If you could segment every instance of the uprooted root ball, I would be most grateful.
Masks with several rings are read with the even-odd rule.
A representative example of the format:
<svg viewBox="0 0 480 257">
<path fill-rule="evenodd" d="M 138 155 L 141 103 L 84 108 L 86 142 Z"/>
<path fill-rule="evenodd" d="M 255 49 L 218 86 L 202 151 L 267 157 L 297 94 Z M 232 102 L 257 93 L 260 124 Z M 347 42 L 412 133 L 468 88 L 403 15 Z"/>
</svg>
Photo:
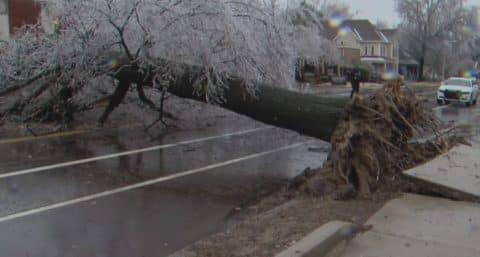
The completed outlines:
<svg viewBox="0 0 480 257">
<path fill-rule="evenodd" d="M 414 166 L 448 150 L 451 144 L 447 137 L 439 135 L 438 131 L 439 125 L 432 113 L 425 108 L 421 104 L 411 92 L 401 86 L 402 80 L 395 80 L 389 82 L 372 96 L 367 98 L 356 96 L 346 108 L 345 113 L 333 134 L 331 140 L 332 148 L 329 161 L 326 168 L 331 169 L 346 182 L 354 186 L 363 195 L 368 195 L 379 186 L 396 177 L 401 171 Z M 419 133 L 423 133 L 437 135 L 425 143 L 413 143 L 412 139 Z"/>
</svg>

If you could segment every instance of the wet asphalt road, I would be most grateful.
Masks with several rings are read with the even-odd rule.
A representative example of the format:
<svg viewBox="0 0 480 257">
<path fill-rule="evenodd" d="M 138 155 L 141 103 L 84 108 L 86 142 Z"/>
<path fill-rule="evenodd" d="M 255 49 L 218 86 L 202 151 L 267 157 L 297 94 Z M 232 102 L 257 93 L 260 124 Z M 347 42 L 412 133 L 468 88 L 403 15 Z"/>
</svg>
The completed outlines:
<svg viewBox="0 0 480 257">
<path fill-rule="evenodd" d="M 277 189 L 288 179 L 297 175 L 307 167 L 319 167 L 326 158 L 326 153 L 309 152 L 308 147 L 327 148 L 327 143 L 243 118 L 230 126 L 205 128 L 197 131 L 187 131 L 171 133 L 155 139 L 147 136 L 141 131 L 126 129 L 106 133 L 96 132 L 73 136 L 0 144 L 0 256 L 16 257 L 33 256 L 64 257 L 95 257 L 99 256 L 132 257 L 148 257 L 165 256 L 213 233 L 220 231 L 236 221 L 231 210 L 267 195 Z M 123 153 L 132 150 L 139 150 L 133 153 Z"/>
<path fill-rule="evenodd" d="M 462 104 L 449 104 L 451 105 L 438 106 L 433 109 L 437 117 L 442 121 L 449 127 L 457 127 L 458 129 L 456 130 L 459 135 L 468 137 L 480 134 L 480 105 L 478 104 L 473 106 L 467 107 Z"/>
<path fill-rule="evenodd" d="M 434 108 L 434 110 L 437 115 L 442 121 L 452 125 L 462 126 L 463 125 L 475 125 L 480 124 L 480 105 L 476 105 L 469 107 L 467 107 L 462 104 L 452 104 L 448 105 L 440 106 Z"/>
</svg>

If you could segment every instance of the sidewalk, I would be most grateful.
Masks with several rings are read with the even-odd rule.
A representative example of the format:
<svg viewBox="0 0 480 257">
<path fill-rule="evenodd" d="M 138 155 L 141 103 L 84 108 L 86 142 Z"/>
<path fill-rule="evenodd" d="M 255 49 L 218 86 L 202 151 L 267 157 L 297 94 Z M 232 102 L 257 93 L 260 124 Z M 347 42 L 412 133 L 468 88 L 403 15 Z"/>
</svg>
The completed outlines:
<svg viewBox="0 0 480 257">
<path fill-rule="evenodd" d="M 426 187 L 432 192 L 439 194 L 439 197 L 433 197 L 410 194 L 404 194 L 400 197 L 390 201 L 367 221 L 363 227 L 368 228 L 366 233 L 359 234 L 350 241 L 348 226 L 342 223 L 334 222 L 325 225 L 314 232 L 295 245 L 285 251 L 277 257 L 370 257 L 480 257 L 480 136 L 472 139 L 472 146 L 457 146 L 447 153 L 425 164 L 404 172 L 412 181 Z"/>
<path fill-rule="evenodd" d="M 392 200 L 366 223 L 373 225 L 373 230 L 358 236 L 349 243 L 342 257 L 471 257 L 480 256 L 480 205 L 471 203 L 450 201 L 445 199 L 428 197 L 407 194 L 398 199 Z"/>
<path fill-rule="evenodd" d="M 448 153 L 426 164 L 403 173 L 407 176 L 446 198 L 438 198 L 407 194 L 388 203 L 366 223 L 373 225 L 373 230 L 358 236 L 350 242 L 342 256 L 347 257 L 469 257 L 480 256 L 480 204 L 469 202 L 446 200 L 449 198 L 476 201 L 480 200 L 480 146 L 475 143 L 472 147 L 468 146 L 460 146 L 453 149 Z"/>
<path fill-rule="evenodd" d="M 414 181 L 428 187 L 432 191 L 447 198 L 459 200 L 479 201 L 480 197 L 480 147 L 474 146 L 472 147 L 463 145 L 454 148 L 448 153 L 426 164 L 404 172 L 405 175 Z"/>
</svg>

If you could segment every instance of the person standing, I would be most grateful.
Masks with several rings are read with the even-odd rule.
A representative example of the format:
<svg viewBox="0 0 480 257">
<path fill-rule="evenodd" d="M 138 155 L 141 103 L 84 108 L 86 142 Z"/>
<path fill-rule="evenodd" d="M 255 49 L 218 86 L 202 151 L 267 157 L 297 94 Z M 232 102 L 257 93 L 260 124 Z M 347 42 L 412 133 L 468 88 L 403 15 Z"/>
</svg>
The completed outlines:
<svg viewBox="0 0 480 257">
<path fill-rule="evenodd" d="M 350 98 L 353 98 L 354 95 L 359 93 L 361 78 L 361 74 L 359 69 L 355 68 L 351 71 L 350 81 L 352 89 Z"/>
</svg>

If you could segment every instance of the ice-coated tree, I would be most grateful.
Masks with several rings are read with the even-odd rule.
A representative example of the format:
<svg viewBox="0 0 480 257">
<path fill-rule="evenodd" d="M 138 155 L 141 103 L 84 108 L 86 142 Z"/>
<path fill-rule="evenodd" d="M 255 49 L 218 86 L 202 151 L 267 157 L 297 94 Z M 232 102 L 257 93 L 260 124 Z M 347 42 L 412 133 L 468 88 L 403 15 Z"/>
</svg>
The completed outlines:
<svg viewBox="0 0 480 257">
<path fill-rule="evenodd" d="M 402 28 L 401 39 L 403 47 L 419 61 L 419 70 L 418 79 L 422 81 L 424 74 L 424 65 L 428 62 L 427 57 L 432 56 L 431 53 L 439 44 L 446 44 L 450 41 L 462 38 L 465 28 L 469 28 L 473 25 L 472 20 L 477 16 L 477 9 L 466 6 L 464 0 L 396 0 L 396 9 L 402 19 L 401 30 Z"/>
<path fill-rule="evenodd" d="M 332 59 L 337 55 L 332 47 L 318 34 L 318 27 L 307 25 L 301 27 L 293 25 L 282 5 L 275 1 L 237 0 L 38 0 L 42 5 L 43 11 L 42 24 L 21 28 L 0 50 L 0 97 L 22 90 L 22 97 L 3 113 L 13 112 L 23 113 L 24 107 L 32 100 L 48 93 L 51 100 L 35 109 L 35 114 L 49 112 L 54 105 L 85 101 L 81 94 L 92 89 L 92 85 L 114 85 L 115 90 L 110 98 L 110 103 L 100 121 L 105 121 L 110 113 L 119 104 L 130 89 L 135 87 L 141 100 L 153 108 L 157 106 L 144 95 L 143 87 L 167 88 L 171 77 L 188 72 L 186 67 L 198 67 L 202 74 L 191 85 L 210 102 L 222 101 L 223 92 L 228 86 L 227 80 L 232 77 L 241 78 L 246 93 L 255 94 L 259 82 L 281 87 L 291 86 L 294 78 L 294 62 L 297 57 L 306 55 Z"/>
</svg>

